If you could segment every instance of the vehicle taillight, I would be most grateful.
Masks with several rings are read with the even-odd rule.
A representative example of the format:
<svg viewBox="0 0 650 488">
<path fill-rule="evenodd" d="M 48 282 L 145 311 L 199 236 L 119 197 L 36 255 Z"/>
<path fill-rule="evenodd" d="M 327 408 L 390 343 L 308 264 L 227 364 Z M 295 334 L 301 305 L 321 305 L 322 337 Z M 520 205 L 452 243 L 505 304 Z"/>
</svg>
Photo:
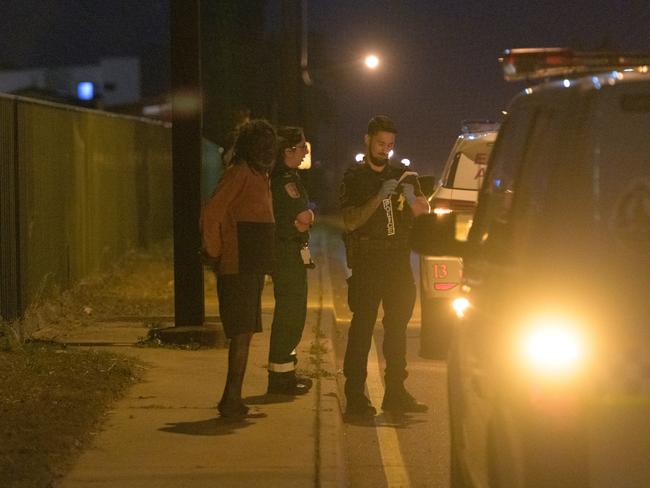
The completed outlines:
<svg viewBox="0 0 650 488">
<path fill-rule="evenodd" d="M 438 215 L 442 215 L 454 212 L 473 212 L 477 204 L 473 201 L 462 200 L 434 198 L 431 203 L 432 211 Z"/>
</svg>

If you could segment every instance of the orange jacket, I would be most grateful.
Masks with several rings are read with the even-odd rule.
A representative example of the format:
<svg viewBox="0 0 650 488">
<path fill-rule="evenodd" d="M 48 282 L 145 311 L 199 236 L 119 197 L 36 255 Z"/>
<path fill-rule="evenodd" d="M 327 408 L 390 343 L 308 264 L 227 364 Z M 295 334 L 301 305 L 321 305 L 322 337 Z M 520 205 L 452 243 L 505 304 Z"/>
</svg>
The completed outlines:
<svg viewBox="0 0 650 488">
<path fill-rule="evenodd" d="M 271 193 L 268 175 L 254 170 L 244 161 L 229 168 L 223 175 L 209 200 L 203 205 L 199 224 L 204 251 L 211 257 L 219 260 L 217 274 L 236 274 L 241 272 L 263 274 L 270 273 L 273 265 L 274 221 Z"/>
</svg>

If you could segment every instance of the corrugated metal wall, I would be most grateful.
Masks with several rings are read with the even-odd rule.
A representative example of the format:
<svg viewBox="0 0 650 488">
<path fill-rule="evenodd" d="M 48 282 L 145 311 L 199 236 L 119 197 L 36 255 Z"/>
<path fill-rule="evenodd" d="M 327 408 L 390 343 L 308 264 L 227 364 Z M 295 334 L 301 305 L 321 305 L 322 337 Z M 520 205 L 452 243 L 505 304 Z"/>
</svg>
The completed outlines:
<svg viewBox="0 0 650 488">
<path fill-rule="evenodd" d="M 145 247 L 153 241 L 171 235 L 172 223 L 171 167 L 171 136 L 169 128 L 144 120 L 22 99 L 0 98 L 0 159 L 2 182 L 2 260 L 2 317 L 11 319 L 21 315 L 27 306 L 54 289 L 66 289 L 90 273 L 103 269 L 132 247 Z M 16 266 L 16 278 L 11 278 L 12 264 Z M 15 241 L 15 250 L 8 248 Z"/>
</svg>

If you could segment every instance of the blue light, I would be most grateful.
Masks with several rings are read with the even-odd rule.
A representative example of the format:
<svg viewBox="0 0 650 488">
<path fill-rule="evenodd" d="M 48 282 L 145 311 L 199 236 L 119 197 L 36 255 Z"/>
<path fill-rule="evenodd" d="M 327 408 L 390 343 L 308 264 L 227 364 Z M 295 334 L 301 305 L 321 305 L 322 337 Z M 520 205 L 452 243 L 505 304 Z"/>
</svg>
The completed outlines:
<svg viewBox="0 0 650 488">
<path fill-rule="evenodd" d="M 88 101 L 94 99 L 94 84 L 91 82 L 79 82 L 77 85 L 77 95 L 80 100 Z"/>
<path fill-rule="evenodd" d="M 496 179 L 495 178 L 494 183 L 495 188 L 499 189 L 500 188 L 502 183 L 501 179 Z"/>
<path fill-rule="evenodd" d="M 594 86 L 597 90 L 600 90 L 601 88 L 601 84 L 599 79 L 597 76 L 593 76 L 592 79 Z"/>
<path fill-rule="evenodd" d="M 567 88 L 568 88 L 572 85 L 571 84 L 570 80 L 566 79 L 564 79 L 563 82 L 563 86 Z"/>
</svg>

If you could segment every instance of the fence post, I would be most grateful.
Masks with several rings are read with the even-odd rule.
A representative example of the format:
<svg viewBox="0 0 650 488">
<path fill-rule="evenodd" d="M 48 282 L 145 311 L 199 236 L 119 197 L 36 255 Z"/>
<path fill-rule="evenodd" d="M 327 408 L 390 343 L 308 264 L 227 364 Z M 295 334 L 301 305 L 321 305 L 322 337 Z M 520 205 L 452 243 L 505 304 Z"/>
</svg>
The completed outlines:
<svg viewBox="0 0 650 488">
<path fill-rule="evenodd" d="M 20 317 L 23 313 L 20 280 L 20 257 L 19 220 L 20 212 L 18 194 L 19 183 L 18 178 L 17 117 L 17 101 L 10 98 L 0 98 L 0 314 L 3 320 L 12 321 Z"/>
</svg>

